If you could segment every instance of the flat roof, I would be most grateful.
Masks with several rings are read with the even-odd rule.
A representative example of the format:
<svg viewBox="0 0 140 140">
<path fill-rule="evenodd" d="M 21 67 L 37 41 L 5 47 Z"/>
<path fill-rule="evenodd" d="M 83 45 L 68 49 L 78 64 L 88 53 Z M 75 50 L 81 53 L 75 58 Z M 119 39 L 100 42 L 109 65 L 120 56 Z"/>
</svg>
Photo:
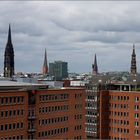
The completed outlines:
<svg viewBox="0 0 140 140">
<path fill-rule="evenodd" d="M 8 90 L 6 91 L 13 90 L 21 90 L 19 91 L 23 90 L 21 91 L 32 90 L 38 90 L 42 89 L 43 91 L 43 89 L 54 90 L 65 90 L 67 89 L 72 90 L 76 89 L 74 90 L 83 89 L 85 88 L 81 87 L 62 87 L 58 88 L 60 87 L 55 87 L 49 88 L 48 85 L 44 84 L 27 83 L 23 82 L 9 81 L 3 80 L 5 81 L 0 81 L 0 89 L 1 91 L 6 90 L 4 91 Z"/>
<path fill-rule="evenodd" d="M 0 90 L 24 90 L 22 91 L 27 90 L 41 89 L 42 88 L 43 89 L 44 87 L 44 89 L 49 87 L 48 86 L 48 85 L 39 84 L 31 83 L 19 82 L 13 81 L 9 81 L 4 80 L 0 81 Z"/>
</svg>

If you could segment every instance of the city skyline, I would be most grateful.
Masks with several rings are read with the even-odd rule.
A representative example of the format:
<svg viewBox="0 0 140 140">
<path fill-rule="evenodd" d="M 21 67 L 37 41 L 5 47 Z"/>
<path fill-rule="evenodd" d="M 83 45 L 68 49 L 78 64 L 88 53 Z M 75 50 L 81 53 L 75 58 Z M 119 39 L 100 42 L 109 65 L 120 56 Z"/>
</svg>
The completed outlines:
<svg viewBox="0 0 140 140">
<path fill-rule="evenodd" d="M 29 1 L 19 2 L 1 1 L 0 10 L 0 17 L 2 22 L 0 24 L 0 39 L 1 37 L 0 46 L 0 72 L 3 73 L 3 68 L 4 52 L 6 44 L 8 32 L 8 27 L 9 23 L 11 24 L 12 36 L 12 40 L 15 53 L 15 71 L 30 72 L 41 72 L 44 59 L 44 53 L 45 47 L 47 51 L 47 55 L 48 63 L 56 60 L 60 60 L 68 62 L 68 68 L 69 72 L 76 72 L 80 73 L 85 72 L 92 72 L 92 64 L 94 61 L 94 56 L 96 52 L 97 57 L 99 72 L 114 71 L 130 71 L 131 61 L 131 55 L 133 47 L 134 42 L 136 51 L 137 59 L 137 63 L 138 73 L 140 70 L 140 55 L 139 51 L 140 47 L 140 15 L 136 14 L 140 11 L 140 2 L 137 1 L 133 2 L 128 1 L 118 2 L 104 1 L 99 2 L 95 1 L 90 1 L 86 2 L 82 1 L 77 2 L 69 1 L 52 1 L 54 2 L 46 1 Z"/>
</svg>

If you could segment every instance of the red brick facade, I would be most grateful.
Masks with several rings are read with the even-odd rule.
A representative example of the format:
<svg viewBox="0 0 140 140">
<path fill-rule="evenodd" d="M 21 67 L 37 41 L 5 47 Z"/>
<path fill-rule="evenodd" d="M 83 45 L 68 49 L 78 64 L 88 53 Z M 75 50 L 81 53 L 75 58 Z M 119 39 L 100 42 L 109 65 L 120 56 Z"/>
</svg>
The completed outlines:
<svg viewBox="0 0 140 140">
<path fill-rule="evenodd" d="M 140 139 L 140 109 L 140 92 L 132 91 L 102 91 L 100 95 L 100 138 L 105 139 L 121 139 L 125 140 L 132 139 Z"/>
<path fill-rule="evenodd" d="M 70 89 L 64 88 L 66 89 L 48 89 L 24 91 L 14 91 L 0 92 L 0 139 L 37 139 L 85 139 L 85 89 L 76 88 Z"/>
</svg>

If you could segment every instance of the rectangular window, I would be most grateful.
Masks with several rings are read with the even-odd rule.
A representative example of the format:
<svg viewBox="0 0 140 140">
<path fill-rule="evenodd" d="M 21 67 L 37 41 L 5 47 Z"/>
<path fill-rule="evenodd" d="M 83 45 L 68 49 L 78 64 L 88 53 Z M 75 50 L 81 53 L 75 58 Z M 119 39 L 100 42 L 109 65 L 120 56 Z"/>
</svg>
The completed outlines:
<svg viewBox="0 0 140 140">
<path fill-rule="evenodd" d="M 139 101 L 139 97 L 135 97 L 135 102 L 138 102 Z"/>
<path fill-rule="evenodd" d="M 140 135 L 139 134 L 139 131 L 138 130 L 134 130 L 135 137 L 136 136 Z"/>
<path fill-rule="evenodd" d="M 137 113 L 135 113 L 135 119 L 139 118 L 139 114 Z"/>
<path fill-rule="evenodd" d="M 16 129 L 16 124 L 14 122 L 13 127 L 13 129 Z"/>
<path fill-rule="evenodd" d="M 17 110 L 17 115 L 20 115 L 20 110 Z"/>
<path fill-rule="evenodd" d="M 13 114 L 15 117 L 16 113 L 16 110 L 13 110 Z"/>
<path fill-rule="evenodd" d="M 4 113 L 5 112 L 1 111 L 1 117 L 4 117 Z"/>
<path fill-rule="evenodd" d="M 24 102 L 24 97 L 22 95 L 21 100 L 21 102 Z"/>
<path fill-rule="evenodd" d="M 136 109 L 134 110 L 136 110 L 140 109 L 139 108 L 138 104 L 137 106 L 136 104 L 134 108 Z"/>
<path fill-rule="evenodd" d="M 12 110 L 9 111 L 9 116 L 12 116 Z"/>
<path fill-rule="evenodd" d="M 0 128 L 1 131 L 5 130 L 3 129 L 3 125 L 1 125 Z"/>
<path fill-rule="evenodd" d="M 20 103 L 20 98 L 22 97 L 17 97 L 17 102 Z"/>
<path fill-rule="evenodd" d="M 10 105 L 12 102 L 12 97 L 10 97 Z"/>
<path fill-rule="evenodd" d="M 1 104 L 4 104 L 4 98 L 1 98 Z"/>
<path fill-rule="evenodd" d="M 5 103 L 8 104 L 8 97 L 5 98 Z"/>
<path fill-rule="evenodd" d="M 138 127 L 139 126 L 139 122 L 134 122 L 135 127 Z"/>
<path fill-rule="evenodd" d="M 9 124 L 9 129 L 12 129 L 12 124 Z"/>
<path fill-rule="evenodd" d="M 5 111 L 5 117 L 8 117 L 8 111 Z"/>
<path fill-rule="evenodd" d="M 16 103 L 16 97 L 14 97 L 14 103 Z"/>
</svg>

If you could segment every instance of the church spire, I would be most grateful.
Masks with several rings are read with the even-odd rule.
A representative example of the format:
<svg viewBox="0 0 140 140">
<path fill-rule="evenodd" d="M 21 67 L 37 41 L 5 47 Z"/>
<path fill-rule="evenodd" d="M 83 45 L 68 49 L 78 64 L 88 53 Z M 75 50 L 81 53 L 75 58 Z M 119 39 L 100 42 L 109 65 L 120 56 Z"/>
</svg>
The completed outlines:
<svg viewBox="0 0 140 140">
<path fill-rule="evenodd" d="M 48 72 L 48 66 L 47 61 L 47 57 L 46 48 L 45 50 L 44 60 L 43 69 L 43 75 L 47 74 Z"/>
<path fill-rule="evenodd" d="M 13 76 L 14 74 L 14 51 L 12 43 L 11 34 L 11 28 L 9 23 L 8 37 L 6 46 L 5 50 L 4 59 L 4 77 L 9 77 L 9 78 Z"/>
<path fill-rule="evenodd" d="M 137 73 L 136 60 L 135 47 L 134 43 L 133 45 L 133 51 L 131 57 L 131 73 L 132 75 L 136 75 Z"/>
<path fill-rule="evenodd" d="M 92 65 L 93 71 L 93 75 L 97 75 L 98 73 L 98 69 L 97 62 L 96 55 L 95 53 L 94 64 Z"/>
<path fill-rule="evenodd" d="M 11 28 L 9 23 L 8 37 L 7 44 L 11 44 L 12 43 L 11 34 Z"/>
</svg>

